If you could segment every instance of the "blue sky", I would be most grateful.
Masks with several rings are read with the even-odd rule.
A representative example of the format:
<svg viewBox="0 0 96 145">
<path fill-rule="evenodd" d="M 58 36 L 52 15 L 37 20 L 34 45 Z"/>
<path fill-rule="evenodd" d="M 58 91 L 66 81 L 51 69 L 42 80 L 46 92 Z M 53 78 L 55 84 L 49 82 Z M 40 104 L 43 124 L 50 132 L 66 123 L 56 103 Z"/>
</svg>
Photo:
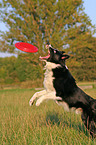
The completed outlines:
<svg viewBox="0 0 96 145">
<path fill-rule="evenodd" d="M 96 0 L 82 0 L 84 1 L 85 13 L 90 17 L 90 21 L 91 19 L 93 26 L 95 24 L 96 26 Z"/>
<path fill-rule="evenodd" d="M 96 0 L 83 0 L 84 2 L 85 11 L 84 9 L 85 12 L 89 17 L 92 22 L 93 25 L 96 25 Z M 6 31 L 7 29 L 5 25 L 1 22 L 0 23 L 0 30 Z M 0 53 L 0 57 L 11 56 L 12 54 L 11 55 L 6 53 Z M 0 0 L 0 1 L 1 1 L 2 0 Z"/>
</svg>

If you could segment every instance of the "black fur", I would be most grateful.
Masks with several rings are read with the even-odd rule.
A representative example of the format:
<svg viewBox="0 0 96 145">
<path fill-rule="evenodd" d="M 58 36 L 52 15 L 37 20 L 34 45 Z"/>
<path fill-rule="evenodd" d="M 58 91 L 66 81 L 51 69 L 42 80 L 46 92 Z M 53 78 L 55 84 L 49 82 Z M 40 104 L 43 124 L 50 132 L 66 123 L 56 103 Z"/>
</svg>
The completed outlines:
<svg viewBox="0 0 96 145">
<path fill-rule="evenodd" d="M 66 102 L 69 106 L 69 108 L 75 107 L 76 108 L 82 108 L 82 112 L 81 116 L 82 120 L 84 123 L 87 129 L 89 130 L 92 137 L 96 137 L 96 100 L 91 97 L 88 95 L 77 86 L 75 80 L 69 71 L 66 67 L 65 64 L 65 60 L 69 58 L 69 56 L 62 53 L 65 53 L 61 51 L 59 51 L 51 47 L 49 47 L 50 55 L 51 56 L 47 59 L 46 60 L 53 63 L 59 64 L 62 66 L 52 69 L 53 73 L 54 81 L 53 79 L 53 84 L 56 91 L 56 96 L 60 96 L 64 102 Z"/>
</svg>

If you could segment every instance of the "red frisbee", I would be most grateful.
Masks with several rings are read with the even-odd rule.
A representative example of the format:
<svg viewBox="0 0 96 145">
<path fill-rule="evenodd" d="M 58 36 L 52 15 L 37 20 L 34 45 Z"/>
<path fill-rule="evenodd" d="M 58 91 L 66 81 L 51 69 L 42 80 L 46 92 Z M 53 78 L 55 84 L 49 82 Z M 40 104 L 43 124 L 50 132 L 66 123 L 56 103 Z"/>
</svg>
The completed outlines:
<svg viewBox="0 0 96 145">
<path fill-rule="evenodd" d="M 19 43 L 15 43 L 15 47 L 22 51 L 32 53 L 34 53 L 38 51 L 38 48 L 35 46 L 31 44 L 22 42 L 17 42 Z"/>
</svg>

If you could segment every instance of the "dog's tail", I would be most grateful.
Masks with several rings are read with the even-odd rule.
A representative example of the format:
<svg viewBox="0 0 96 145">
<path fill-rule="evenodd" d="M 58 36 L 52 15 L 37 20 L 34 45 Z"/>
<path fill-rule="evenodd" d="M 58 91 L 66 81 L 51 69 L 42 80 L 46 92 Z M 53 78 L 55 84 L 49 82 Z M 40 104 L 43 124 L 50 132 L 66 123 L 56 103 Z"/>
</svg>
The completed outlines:
<svg viewBox="0 0 96 145">
<path fill-rule="evenodd" d="M 90 122 L 89 126 L 90 132 L 90 134 L 93 135 L 91 136 L 96 138 L 96 100 L 94 99 L 90 102 L 91 108 L 91 113 L 93 114 L 91 114 L 89 122 Z"/>
<path fill-rule="evenodd" d="M 93 98 L 90 102 L 90 108 L 88 112 L 84 111 L 83 112 L 81 116 L 83 122 L 87 129 L 89 130 L 92 137 L 96 137 L 96 100 L 94 99 Z"/>
<path fill-rule="evenodd" d="M 95 123 L 96 121 L 96 99 L 93 99 L 90 103 L 91 107 L 92 115 L 94 117 Z"/>
</svg>

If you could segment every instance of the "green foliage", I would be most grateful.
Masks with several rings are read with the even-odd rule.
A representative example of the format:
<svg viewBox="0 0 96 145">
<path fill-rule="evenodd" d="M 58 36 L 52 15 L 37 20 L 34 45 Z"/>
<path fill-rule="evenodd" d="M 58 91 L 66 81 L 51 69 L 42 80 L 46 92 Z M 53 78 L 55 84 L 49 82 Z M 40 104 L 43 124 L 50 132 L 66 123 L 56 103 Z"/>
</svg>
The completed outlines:
<svg viewBox="0 0 96 145">
<path fill-rule="evenodd" d="M 84 12 L 83 4 L 83 0 L 49 0 L 51 1 L 43 0 L 7 0 L 3 0 L 0 3 L 0 20 L 5 23 L 9 30 L 6 32 L 1 32 L 1 36 L 0 45 L 3 47 L 0 47 L 0 51 L 16 52 L 17 50 L 14 45 L 15 42 L 21 41 L 30 43 L 38 47 L 39 51 L 35 54 L 30 55 L 22 54 L 24 58 L 18 57 L 18 63 L 14 64 L 16 65 L 15 70 L 12 67 L 13 70 L 8 77 L 8 80 L 13 76 L 21 81 L 26 81 L 24 80 L 40 77 L 43 72 L 42 69 L 42 65 L 38 66 L 38 57 L 41 55 L 46 55 L 45 43 L 49 40 L 53 47 L 57 48 L 61 50 L 64 50 L 68 53 L 70 53 L 71 57 L 68 61 L 68 65 L 71 71 L 74 75 L 77 80 L 96 80 L 95 70 L 96 66 L 96 38 L 92 37 L 95 32 L 95 26 L 92 26 L 91 22 L 88 16 Z M 4 79 L 4 75 L 8 74 L 9 71 L 4 68 L 0 70 L 2 75 L 0 78 Z M 32 69 L 32 73 L 31 71 L 30 67 Z M 38 75 L 40 71 L 40 76 Z M 17 52 L 20 53 L 22 52 Z"/>
<path fill-rule="evenodd" d="M 37 62 L 32 61 L 32 56 L 29 60 L 29 57 L 27 58 L 26 59 L 27 55 L 23 54 L 22 54 L 18 56 L 18 58 L 13 57 L 5 58 L 0 58 L 0 83 L 7 83 L 5 84 L 16 83 L 30 80 L 33 81 L 37 79 L 37 78 L 41 79 L 43 75 L 42 74 L 42 70 L 41 72 L 40 65 L 39 66 Z"/>
<path fill-rule="evenodd" d="M 44 45 L 48 39 L 50 43 L 54 45 L 54 47 L 63 48 L 63 45 L 66 45 L 70 43 L 66 41 L 66 37 L 70 38 L 74 38 L 74 36 L 77 40 L 76 32 L 78 31 L 78 33 L 79 37 L 81 33 L 89 33 L 91 29 L 92 31 L 92 26 L 88 16 L 83 12 L 83 1 L 81 0 L 57 0 L 59 1 L 53 0 L 48 1 L 46 0 L 37 0 L 39 1 L 31 0 L 6 0 L 2 0 L 3 2 L 1 8 L 1 15 L 2 21 L 6 23 L 9 29 L 9 31 L 4 35 L 2 37 L 1 43 L 3 44 L 2 46 L 4 46 L 4 50 L 9 50 L 10 52 L 14 51 L 14 41 L 22 41 L 31 43 L 35 45 L 40 49 L 38 53 L 40 54 L 42 53 L 42 49 L 44 49 Z M 3 50 L 3 47 L 2 48 L 1 50 Z M 6 44 L 5 42 L 6 39 Z"/>
<path fill-rule="evenodd" d="M 15 65 L 16 71 L 18 75 L 18 77 L 20 81 L 31 80 L 36 80 L 37 78 L 41 78 L 41 71 L 40 67 L 37 62 L 36 62 L 31 59 L 33 59 L 32 55 L 30 59 L 29 56 L 24 54 L 23 54 L 21 56 L 20 54 Z"/>
<path fill-rule="evenodd" d="M 95 145 L 96 143 L 96 139 L 91 139 L 91 137 L 89 133 L 84 126 L 81 119 L 80 115 L 77 115 L 73 113 L 75 112 L 69 113 L 71 112 L 65 112 L 63 108 L 62 107 L 57 105 L 54 101 L 43 102 L 39 107 L 36 107 L 35 104 L 31 107 L 29 106 L 28 101 L 29 101 L 31 96 L 35 93 L 35 89 L 16 89 L 14 90 L 1 90 L 0 93 L 0 144 L 2 145 L 6 144 L 7 145 L 46 145 L 46 144 L 51 145 L 87 145 Z M 96 89 L 89 89 L 85 91 L 90 94 L 92 96 L 96 97 Z"/>
<path fill-rule="evenodd" d="M 3 58 L 5 59 L 1 58 L 0 59 L 0 83 L 13 83 L 11 82 L 15 81 L 16 77 L 15 66 L 14 66 L 16 59 L 15 57 L 10 57 L 12 58 Z"/>
<path fill-rule="evenodd" d="M 76 50 L 75 51 L 75 55 L 73 55 L 68 61 L 68 65 L 70 66 L 70 70 L 74 73 L 73 74 L 77 80 L 82 81 L 88 80 L 88 81 L 92 80 L 96 80 L 96 38 L 95 38 L 90 35 L 86 35 L 86 37 L 84 37 L 84 41 L 83 45 L 84 45 L 86 46 L 82 46 L 82 42 L 81 45 L 78 45 Z M 72 48 L 74 48 L 73 46 Z M 74 43 L 73 44 L 74 46 Z"/>
</svg>

